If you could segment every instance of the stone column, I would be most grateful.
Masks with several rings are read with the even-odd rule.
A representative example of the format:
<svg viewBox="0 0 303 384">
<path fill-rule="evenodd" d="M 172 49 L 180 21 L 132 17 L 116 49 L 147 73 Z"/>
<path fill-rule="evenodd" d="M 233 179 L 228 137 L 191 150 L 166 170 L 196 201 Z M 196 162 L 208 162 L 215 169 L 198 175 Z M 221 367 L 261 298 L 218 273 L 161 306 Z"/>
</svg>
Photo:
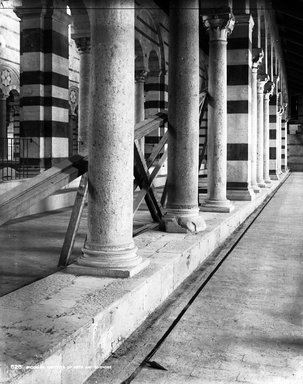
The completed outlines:
<svg viewBox="0 0 303 384">
<path fill-rule="evenodd" d="M 231 14 L 227 14 L 216 17 L 203 16 L 205 26 L 209 32 L 209 87 L 210 101 L 208 107 L 208 146 L 207 150 L 208 170 L 208 195 L 206 200 L 200 209 L 204 211 L 230 212 L 234 207 L 226 197 L 227 165 L 227 36 L 231 33 L 234 23 L 234 19 Z"/>
<path fill-rule="evenodd" d="M 280 176 L 282 172 L 282 135 L 281 133 L 282 123 L 283 107 L 280 106 L 278 109 L 277 114 L 277 172 L 278 176 Z"/>
<path fill-rule="evenodd" d="M 199 145 L 199 0 L 171 0 L 170 5 L 169 22 L 170 40 L 169 53 L 171 65 L 169 67 L 169 79 L 168 146 L 168 191 L 167 212 L 165 216 L 165 227 L 167 232 L 198 232 L 205 229 L 205 222 L 199 214 L 198 199 L 198 167 Z"/>
<path fill-rule="evenodd" d="M 251 101 L 252 105 L 251 108 L 252 118 L 251 141 L 251 184 L 254 191 L 256 193 L 260 192 L 260 188 L 257 181 L 257 153 L 258 131 L 258 102 L 257 98 L 258 92 L 258 78 L 257 80 L 258 73 L 258 69 L 263 57 L 263 52 L 261 49 L 257 49 L 252 53 L 254 53 L 252 65 L 252 81 L 251 85 L 252 93 Z"/>
<path fill-rule="evenodd" d="M 139 70 L 135 72 L 135 123 L 137 123 L 144 120 L 145 118 L 144 97 L 144 86 L 147 74 L 147 71 L 141 70 Z M 143 154 L 145 153 L 145 138 L 143 137 L 140 141 L 140 143 Z"/>
<path fill-rule="evenodd" d="M 269 185 L 271 184 L 271 180 L 269 174 L 269 99 L 273 92 L 274 88 L 274 83 L 270 81 L 269 81 L 265 84 L 264 91 L 264 138 L 263 161 L 263 177 L 266 184 Z"/>
<path fill-rule="evenodd" d="M 287 156 L 288 152 L 287 147 L 287 124 L 288 120 L 287 115 L 287 108 L 288 104 L 286 103 L 284 103 L 283 108 L 284 112 L 282 116 L 281 126 L 282 144 L 282 152 L 281 159 L 282 165 L 281 163 L 282 172 L 286 172 L 288 171 L 287 160 Z"/>
<path fill-rule="evenodd" d="M 7 141 L 5 139 L 7 138 L 6 113 L 7 108 L 6 105 L 6 96 L 2 95 L 0 95 L 0 159 L 7 159 L 8 145 Z"/>
<path fill-rule="evenodd" d="M 72 17 L 66 13 L 66 9 L 63 5 L 59 7 L 57 1 L 51 0 L 44 2 L 36 2 L 34 7 L 32 0 L 23 0 L 22 5 L 14 9 L 20 19 L 20 82 L 21 86 L 20 93 L 21 114 L 20 119 L 20 138 L 30 138 L 26 152 L 21 149 L 20 156 L 21 163 L 25 162 L 31 166 L 31 174 L 40 172 L 67 158 L 69 154 L 69 104 L 68 100 L 69 86 L 69 52 L 68 27 Z M 25 160 L 22 156 L 22 152 L 27 155 Z"/>
<path fill-rule="evenodd" d="M 76 37 L 75 42 L 79 52 L 80 56 L 80 63 L 79 86 L 79 93 L 78 130 L 79 154 L 86 156 L 88 155 L 88 136 L 89 116 L 90 84 L 90 76 L 91 68 L 90 64 L 91 60 L 91 56 L 90 37 Z"/>
<path fill-rule="evenodd" d="M 118 277 L 130 277 L 146 265 L 138 255 L 132 238 L 133 224 L 133 157 L 134 135 L 134 104 L 135 98 L 134 87 L 135 81 L 134 54 L 135 32 L 134 23 L 135 8 L 133 0 L 122 2 L 118 0 L 90 1 L 89 13 L 91 28 L 91 75 L 90 79 L 91 89 L 90 96 L 91 100 L 89 125 L 88 190 L 88 229 L 87 240 L 83 249 L 83 254 L 78 260 L 78 264 L 86 266 L 85 273 Z"/>
<path fill-rule="evenodd" d="M 264 103 L 264 87 L 268 80 L 269 80 L 269 76 L 265 74 L 259 74 L 258 77 L 257 100 L 257 182 L 260 189 L 265 187 L 263 167 L 264 159 L 264 107 L 263 109 Z"/>
</svg>

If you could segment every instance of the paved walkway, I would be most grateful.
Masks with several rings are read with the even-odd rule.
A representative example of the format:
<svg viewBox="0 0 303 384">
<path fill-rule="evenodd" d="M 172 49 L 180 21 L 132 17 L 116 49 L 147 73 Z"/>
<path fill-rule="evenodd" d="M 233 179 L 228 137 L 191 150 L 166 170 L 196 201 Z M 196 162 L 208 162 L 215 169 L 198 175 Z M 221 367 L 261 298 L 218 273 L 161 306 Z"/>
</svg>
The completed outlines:
<svg viewBox="0 0 303 384">
<path fill-rule="evenodd" d="M 167 370 L 145 367 L 138 370 L 130 382 L 134 384 L 168 383 L 213 384 L 225 383 L 284 384 L 303 384 L 303 177 L 303 173 L 293 173 L 259 216 L 192 304 L 173 330 L 150 360 L 159 364 Z M 191 284 L 187 281 L 167 302 L 164 306 L 133 334 L 131 338 L 87 380 L 86 384 L 101 383 L 120 383 L 129 377 L 158 342 L 190 297 Z"/>
</svg>

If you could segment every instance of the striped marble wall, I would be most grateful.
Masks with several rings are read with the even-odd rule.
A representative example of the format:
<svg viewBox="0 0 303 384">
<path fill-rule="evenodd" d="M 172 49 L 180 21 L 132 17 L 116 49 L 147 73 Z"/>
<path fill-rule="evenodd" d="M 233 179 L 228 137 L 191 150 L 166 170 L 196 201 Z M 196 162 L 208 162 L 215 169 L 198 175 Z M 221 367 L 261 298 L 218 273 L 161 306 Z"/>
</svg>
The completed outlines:
<svg viewBox="0 0 303 384">
<path fill-rule="evenodd" d="M 270 97 L 269 108 L 269 170 L 270 178 L 274 180 L 278 178 L 279 174 L 278 167 L 278 155 L 279 151 L 278 149 L 279 135 L 278 128 L 279 130 L 278 107 L 278 96 L 279 95 L 275 94 Z"/>
<path fill-rule="evenodd" d="M 250 149 L 251 143 L 251 82 L 252 60 L 252 29 L 254 24 L 251 16 L 246 14 L 244 15 L 235 15 L 236 21 L 233 33 L 228 37 L 227 52 L 227 131 L 227 198 L 233 200 L 251 200 L 254 195 L 251 185 L 251 153 Z"/>
<path fill-rule="evenodd" d="M 285 114 L 285 112 L 282 116 L 281 123 L 281 141 L 282 139 L 281 146 L 281 167 L 283 172 L 284 172 L 288 169 L 287 164 L 287 157 L 288 153 L 287 148 L 287 120 Z"/>
<path fill-rule="evenodd" d="M 63 9 L 51 9 L 50 4 L 48 9 L 37 8 L 26 10 L 26 7 L 19 9 L 18 15 L 21 19 L 20 80 L 21 90 L 20 94 L 21 98 L 20 103 L 21 107 L 20 136 L 32 139 L 32 144 L 28 150 L 28 161 L 36 166 L 37 170 L 51 167 L 53 163 L 62 159 L 68 157 L 68 133 L 69 111 L 68 95 L 69 77 L 69 57 L 68 26 L 70 18 Z"/>
</svg>

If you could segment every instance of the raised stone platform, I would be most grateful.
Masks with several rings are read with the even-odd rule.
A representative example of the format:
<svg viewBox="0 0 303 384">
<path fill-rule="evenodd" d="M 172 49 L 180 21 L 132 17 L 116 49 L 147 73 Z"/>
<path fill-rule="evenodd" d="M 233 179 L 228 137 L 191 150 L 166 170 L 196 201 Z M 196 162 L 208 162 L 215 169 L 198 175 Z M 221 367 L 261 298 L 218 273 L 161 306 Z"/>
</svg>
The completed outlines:
<svg viewBox="0 0 303 384">
<path fill-rule="evenodd" d="M 253 201 L 234 201 L 235 209 L 232 213 L 219 213 L 205 212 L 201 213 L 207 225 L 207 230 L 198 234 L 174 234 L 155 231 L 148 231 L 136 237 L 135 241 L 141 255 L 150 260 L 150 265 L 144 270 L 130 279 L 119 279 L 70 275 L 63 270 L 0 298 L 1 314 L 0 318 L 1 326 L 0 342 L 2 346 L 0 379 L 0 383 L 29 384 L 38 383 L 59 384 L 82 383 L 144 320 L 153 310 L 165 300 L 174 289 L 206 259 L 264 200 L 282 181 L 273 181 L 271 188 L 263 189 Z"/>
</svg>

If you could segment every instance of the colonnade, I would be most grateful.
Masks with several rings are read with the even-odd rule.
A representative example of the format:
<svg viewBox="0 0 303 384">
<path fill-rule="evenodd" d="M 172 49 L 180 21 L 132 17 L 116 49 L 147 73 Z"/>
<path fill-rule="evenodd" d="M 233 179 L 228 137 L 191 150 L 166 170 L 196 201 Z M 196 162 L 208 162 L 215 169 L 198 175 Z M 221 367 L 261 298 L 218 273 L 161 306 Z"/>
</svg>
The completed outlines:
<svg viewBox="0 0 303 384">
<path fill-rule="evenodd" d="M 231 200 L 252 200 L 256 193 L 270 184 L 270 160 L 276 160 L 278 170 L 287 171 L 287 159 L 283 161 L 281 147 L 286 145 L 285 122 L 287 115 L 286 108 L 277 110 L 276 139 L 273 145 L 279 146 L 273 159 L 273 151 L 270 147 L 270 124 L 274 123 L 270 116 L 270 99 L 274 91 L 274 80 L 268 73 L 268 53 L 259 40 L 257 51 L 253 54 L 251 37 L 256 23 L 249 14 L 234 15 L 229 7 L 222 13 L 221 9 L 200 9 L 202 16 L 199 20 L 199 0 L 178 0 L 171 2 L 169 17 L 169 102 L 168 114 L 169 130 L 168 153 L 168 198 L 164 220 L 166 232 L 200 232 L 206 228 L 202 211 L 229 212 L 234 208 Z M 138 253 L 132 237 L 133 213 L 133 147 L 135 122 L 144 117 L 144 103 L 134 114 L 136 97 L 142 100 L 144 73 L 135 75 L 135 6 L 134 1 L 107 0 L 101 1 L 89 0 L 86 9 L 91 29 L 82 34 L 75 29 L 74 34 L 80 53 L 80 108 L 79 135 L 81 139 L 80 153 L 88 156 L 89 163 L 88 176 L 88 235 L 82 254 L 77 263 L 98 270 L 97 274 L 113 276 L 115 272 L 138 270 L 143 261 Z M 208 175 L 208 196 L 200 209 L 198 205 L 199 92 L 199 23 L 203 23 L 209 37 Z M 239 33 L 230 38 L 238 28 Z M 263 59 L 267 62 L 261 69 Z M 280 131 L 284 126 L 284 136 Z"/>
</svg>

